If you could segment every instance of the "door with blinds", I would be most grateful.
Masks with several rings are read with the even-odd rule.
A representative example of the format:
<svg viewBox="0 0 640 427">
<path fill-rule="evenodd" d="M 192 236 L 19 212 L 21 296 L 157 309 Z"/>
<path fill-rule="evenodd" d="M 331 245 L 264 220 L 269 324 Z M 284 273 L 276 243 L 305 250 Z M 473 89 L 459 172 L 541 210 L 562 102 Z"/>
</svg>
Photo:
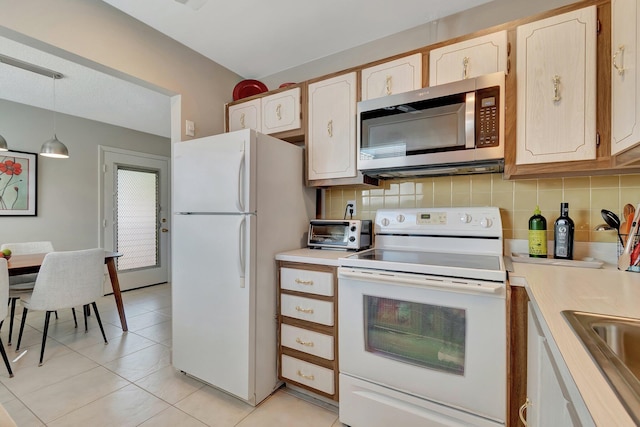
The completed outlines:
<svg viewBox="0 0 640 427">
<path fill-rule="evenodd" d="M 169 205 L 168 188 L 169 158 L 107 147 L 100 147 L 103 180 L 102 181 L 103 197 L 101 245 L 107 250 L 117 251 L 123 255 L 117 259 L 118 275 L 121 289 L 125 290 L 167 282 L 168 278 L 169 248 Z M 105 293 L 111 292 L 111 287 L 105 287 Z"/>
</svg>

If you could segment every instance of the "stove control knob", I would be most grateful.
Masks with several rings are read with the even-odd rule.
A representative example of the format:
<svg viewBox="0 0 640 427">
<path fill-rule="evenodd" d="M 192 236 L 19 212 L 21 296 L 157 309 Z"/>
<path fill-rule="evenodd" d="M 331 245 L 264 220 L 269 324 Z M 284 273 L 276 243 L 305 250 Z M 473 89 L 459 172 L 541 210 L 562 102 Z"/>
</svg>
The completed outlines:
<svg viewBox="0 0 640 427">
<path fill-rule="evenodd" d="M 405 216 L 403 215 L 398 215 L 397 218 L 396 218 L 399 223 L 401 223 L 405 221 Z"/>
<path fill-rule="evenodd" d="M 384 226 L 388 226 L 390 223 L 389 219 L 388 218 L 384 218 L 381 220 L 381 224 Z"/>
<path fill-rule="evenodd" d="M 355 242 L 356 240 L 357 239 L 353 236 L 351 236 L 350 238 L 349 236 L 349 241 L 351 242 Z"/>
<path fill-rule="evenodd" d="M 460 222 L 463 223 L 468 223 L 471 221 L 471 217 L 469 214 L 465 213 L 461 213 L 459 217 Z"/>
<path fill-rule="evenodd" d="M 484 228 L 490 228 L 492 225 L 492 220 L 488 218 L 485 217 L 480 220 L 480 226 Z"/>
<path fill-rule="evenodd" d="M 357 230 L 356 226 L 351 226 L 350 229 L 353 233 L 354 232 Z"/>
</svg>

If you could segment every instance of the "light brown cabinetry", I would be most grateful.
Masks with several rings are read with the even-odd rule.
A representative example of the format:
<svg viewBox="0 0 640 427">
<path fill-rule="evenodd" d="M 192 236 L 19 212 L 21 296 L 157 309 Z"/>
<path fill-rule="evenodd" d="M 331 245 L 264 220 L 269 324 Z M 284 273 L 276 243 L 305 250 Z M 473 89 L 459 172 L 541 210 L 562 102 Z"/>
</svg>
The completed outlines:
<svg viewBox="0 0 640 427">
<path fill-rule="evenodd" d="M 596 7 L 592 6 L 519 26 L 517 30 L 517 134 L 516 165 L 581 160 L 592 160 L 596 158 Z"/>
<path fill-rule="evenodd" d="M 611 63 L 611 101 L 612 106 L 611 117 L 611 155 L 618 155 L 615 160 L 617 164 L 623 164 L 632 161 L 640 162 L 640 72 L 638 68 L 640 64 L 639 50 L 640 46 L 640 6 L 636 0 L 611 0 L 612 16 L 611 43 L 612 50 Z"/>
<path fill-rule="evenodd" d="M 256 98 L 233 105 L 229 105 L 227 110 L 228 130 L 230 132 L 245 129 L 252 129 L 257 131 L 261 131 L 261 98 Z"/>
<path fill-rule="evenodd" d="M 508 56 L 509 52 L 507 40 L 507 30 L 497 32 L 451 44 L 429 51 L 429 85 L 432 86 L 475 77 L 500 71 L 508 72 Z"/>
<path fill-rule="evenodd" d="M 418 53 L 362 69 L 361 74 L 361 100 L 367 100 L 394 94 L 406 92 L 417 89 L 422 88 L 422 53 Z"/>
<path fill-rule="evenodd" d="M 278 291 L 278 356 L 279 362 L 278 375 L 281 380 L 333 400 L 338 401 L 338 383 L 337 312 L 337 267 L 284 261 L 278 261 L 279 286 Z"/>
</svg>

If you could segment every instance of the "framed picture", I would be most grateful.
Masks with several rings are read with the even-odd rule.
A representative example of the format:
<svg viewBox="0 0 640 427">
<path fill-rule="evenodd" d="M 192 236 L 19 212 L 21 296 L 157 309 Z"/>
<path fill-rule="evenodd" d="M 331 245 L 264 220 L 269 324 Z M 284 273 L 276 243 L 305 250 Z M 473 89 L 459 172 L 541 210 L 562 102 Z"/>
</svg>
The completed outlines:
<svg viewBox="0 0 640 427">
<path fill-rule="evenodd" d="M 37 155 L 33 153 L 14 151 L 0 151 L 0 216 L 36 216 L 37 190 Z"/>
</svg>

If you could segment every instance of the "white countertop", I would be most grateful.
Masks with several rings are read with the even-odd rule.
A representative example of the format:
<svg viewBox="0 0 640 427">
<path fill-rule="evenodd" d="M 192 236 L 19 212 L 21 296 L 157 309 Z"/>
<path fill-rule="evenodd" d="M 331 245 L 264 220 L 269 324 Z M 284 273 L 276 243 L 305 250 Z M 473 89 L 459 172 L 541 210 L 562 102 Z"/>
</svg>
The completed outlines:
<svg viewBox="0 0 640 427">
<path fill-rule="evenodd" d="M 597 269 L 513 263 L 514 272 L 508 274 L 512 285 L 520 284 L 525 286 L 532 301 L 539 309 L 586 405 L 597 426 L 635 426 L 633 422 L 601 372 L 591 358 L 589 354 L 561 314 L 562 310 L 574 310 L 636 318 L 640 318 L 640 273 L 623 272 L 613 268 Z"/>
<path fill-rule="evenodd" d="M 324 249 L 315 249 L 303 248 L 276 254 L 275 259 L 281 261 L 285 261 L 305 263 L 335 266 L 339 266 L 339 259 L 356 253 L 357 252 L 351 251 Z"/>
</svg>

